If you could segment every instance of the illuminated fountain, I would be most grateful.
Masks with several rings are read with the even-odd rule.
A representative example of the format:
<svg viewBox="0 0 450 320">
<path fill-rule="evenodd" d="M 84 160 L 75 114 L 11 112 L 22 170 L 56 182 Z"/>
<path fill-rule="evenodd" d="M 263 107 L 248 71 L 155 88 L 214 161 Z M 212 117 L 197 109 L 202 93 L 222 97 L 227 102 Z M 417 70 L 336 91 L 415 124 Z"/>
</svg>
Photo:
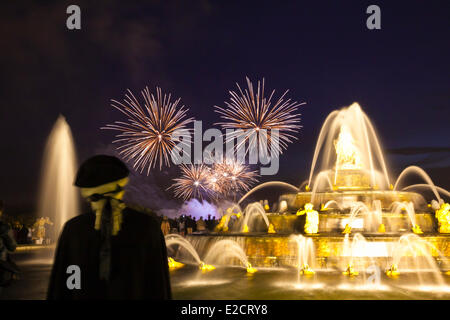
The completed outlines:
<svg viewBox="0 0 450 320">
<path fill-rule="evenodd" d="M 241 265 L 246 269 L 248 273 L 254 273 L 258 270 L 252 266 L 248 260 L 246 255 L 244 251 L 240 245 L 236 242 L 232 240 L 225 239 L 217 242 L 212 245 L 205 257 L 205 261 L 211 263 L 222 265 L 235 265 L 233 259 L 236 259 L 240 265 Z"/>
<path fill-rule="evenodd" d="M 290 240 L 295 242 L 297 247 L 296 254 L 296 262 L 298 278 L 297 282 L 300 282 L 300 275 L 312 275 L 316 272 L 314 271 L 315 267 L 315 253 L 314 244 L 311 238 L 307 238 L 301 235 L 291 235 Z"/>
<path fill-rule="evenodd" d="M 201 256 L 212 265 L 219 265 L 231 257 L 238 259 L 233 265 L 246 266 L 250 264 L 258 268 L 296 268 L 297 282 L 305 275 L 314 275 L 313 279 L 320 278 L 323 273 L 335 273 L 336 288 L 346 290 L 385 290 L 390 278 L 407 279 L 412 286 L 446 292 L 448 286 L 443 274 L 450 270 L 450 217 L 449 192 L 435 185 L 423 169 L 413 166 L 406 168 L 394 183 L 390 178 L 379 141 L 373 126 L 358 104 L 354 103 L 350 107 L 334 111 L 327 117 L 321 129 L 313 157 L 309 179 L 298 188 L 280 181 L 267 182 L 253 188 L 235 205 L 227 210 L 215 231 L 211 233 L 187 235 L 187 239 Z M 255 191 L 268 187 L 287 188 L 293 192 L 280 195 L 276 211 L 270 211 L 268 206 L 257 202 L 247 204 L 242 214 L 241 209 Z M 402 187 L 409 175 L 417 175 L 426 183 Z M 431 191 L 433 198 L 427 197 L 421 190 Z M 426 274 L 430 274 L 433 281 L 426 281 Z M 232 220 L 232 227 L 227 225 Z"/>
<path fill-rule="evenodd" d="M 166 243 L 168 249 L 176 245 L 180 247 L 177 249 L 184 249 L 194 260 L 194 261 L 198 266 L 200 270 L 205 271 L 210 271 L 215 269 L 215 267 L 211 265 L 205 264 L 200 258 L 197 252 L 190 242 L 181 236 L 176 234 L 170 234 L 165 237 Z M 183 264 L 174 260 L 172 257 L 169 257 L 169 267 L 173 269 L 179 268 L 183 266 Z"/>
<path fill-rule="evenodd" d="M 39 216 L 43 218 L 48 216 L 55 225 L 55 237 L 59 234 L 65 222 L 77 214 L 79 206 L 79 198 L 77 190 L 73 185 L 77 168 L 77 164 L 75 148 L 71 131 L 69 126 L 63 116 L 59 116 L 48 138 L 44 152 L 40 193 L 39 200 Z"/>
</svg>

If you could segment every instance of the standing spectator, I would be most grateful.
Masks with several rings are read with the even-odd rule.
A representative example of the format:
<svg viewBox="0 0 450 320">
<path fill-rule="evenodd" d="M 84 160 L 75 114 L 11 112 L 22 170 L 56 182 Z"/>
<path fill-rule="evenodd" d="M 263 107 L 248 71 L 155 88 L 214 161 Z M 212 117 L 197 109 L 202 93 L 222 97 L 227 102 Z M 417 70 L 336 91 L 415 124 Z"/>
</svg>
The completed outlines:
<svg viewBox="0 0 450 320">
<path fill-rule="evenodd" d="M 206 229 L 210 231 L 212 230 L 212 225 L 211 214 L 208 214 L 208 218 L 206 220 Z"/>
<path fill-rule="evenodd" d="M 18 232 L 17 237 L 18 237 L 17 242 L 20 244 L 26 244 L 28 243 L 27 239 L 29 231 L 27 227 L 24 225 L 23 224 L 21 228 Z"/>
<path fill-rule="evenodd" d="M 185 234 L 185 221 L 184 217 L 181 217 L 179 221 L 179 231 L 180 235 L 184 236 Z"/>
<path fill-rule="evenodd" d="M 194 221 L 191 216 L 190 214 L 187 218 L 186 223 L 187 234 L 192 234 L 193 230 L 193 225 Z"/>
<path fill-rule="evenodd" d="M 197 231 L 202 232 L 204 232 L 206 229 L 206 224 L 204 220 L 203 221 L 203 217 L 199 217 L 201 218 L 197 221 L 196 225 L 197 223 Z"/>
<path fill-rule="evenodd" d="M 196 232 L 197 231 L 196 218 L 194 215 L 192 222 L 193 233 L 194 232 Z"/>
</svg>

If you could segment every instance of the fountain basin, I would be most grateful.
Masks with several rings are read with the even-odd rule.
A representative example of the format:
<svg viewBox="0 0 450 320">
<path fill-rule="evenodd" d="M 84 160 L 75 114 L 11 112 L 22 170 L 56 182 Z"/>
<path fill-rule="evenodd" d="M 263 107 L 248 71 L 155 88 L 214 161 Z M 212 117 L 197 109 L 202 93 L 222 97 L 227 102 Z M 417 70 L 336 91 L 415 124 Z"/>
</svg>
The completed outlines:
<svg viewBox="0 0 450 320">
<path fill-rule="evenodd" d="M 204 256 L 215 242 L 225 239 L 229 239 L 235 241 L 242 247 L 248 258 L 248 260 L 254 267 L 295 267 L 297 251 L 296 244 L 291 240 L 289 235 L 259 233 L 231 234 L 212 233 L 210 234 L 198 234 L 188 235 L 187 238 L 198 253 L 200 257 Z M 303 235 L 313 240 L 315 250 L 316 266 L 320 266 L 320 268 L 341 268 L 340 264 L 346 256 L 344 248 L 344 241 L 345 237 L 341 234 L 318 234 L 314 235 Z M 387 269 L 391 262 L 391 257 L 396 243 L 398 242 L 400 234 L 379 235 L 377 234 L 363 234 L 367 242 L 364 250 L 354 252 L 354 257 L 366 261 L 368 265 L 375 261 L 379 266 Z M 430 253 L 433 258 L 447 266 L 450 261 L 450 247 L 449 245 L 450 235 L 440 235 L 424 234 L 420 238 L 430 243 L 432 249 Z M 237 259 L 234 261 L 229 260 L 229 265 L 240 265 Z M 420 253 L 415 257 L 411 257 L 411 259 L 416 259 L 420 257 Z M 352 235 L 348 238 L 352 241 Z"/>
</svg>

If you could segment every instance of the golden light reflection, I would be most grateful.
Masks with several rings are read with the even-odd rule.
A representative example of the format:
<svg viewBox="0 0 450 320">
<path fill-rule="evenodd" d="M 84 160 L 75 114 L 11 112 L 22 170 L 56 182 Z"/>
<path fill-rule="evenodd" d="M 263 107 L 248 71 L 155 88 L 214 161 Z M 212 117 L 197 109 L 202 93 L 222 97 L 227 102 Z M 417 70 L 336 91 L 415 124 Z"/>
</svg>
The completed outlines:
<svg viewBox="0 0 450 320">
<path fill-rule="evenodd" d="M 173 258 L 169 257 L 168 258 L 168 263 L 169 269 L 176 269 L 180 268 L 184 266 L 184 264 L 176 261 Z"/>
<path fill-rule="evenodd" d="M 202 272 L 206 272 L 211 271 L 215 269 L 217 269 L 213 266 L 208 264 L 206 264 L 203 262 L 201 262 L 199 266 L 199 268 Z"/>
</svg>

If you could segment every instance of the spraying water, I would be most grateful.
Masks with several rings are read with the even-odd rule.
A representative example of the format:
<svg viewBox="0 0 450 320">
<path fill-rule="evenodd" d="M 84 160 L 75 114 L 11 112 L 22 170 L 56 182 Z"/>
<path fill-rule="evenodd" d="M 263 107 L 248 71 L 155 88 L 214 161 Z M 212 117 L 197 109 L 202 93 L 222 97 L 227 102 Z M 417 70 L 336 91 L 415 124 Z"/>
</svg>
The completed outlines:
<svg viewBox="0 0 450 320">
<path fill-rule="evenodd" d="M 422 239 L 418 236 L 414 234 L 408 234 L 400 237 L 400 238 L 394 248 L 392 255 L 392 265 L 401 273 L 408 272 L 412 272 L 418 277 L 418 282 L 421 286 L 426 285 L 431 283 L 440 286 L 444 286 L 445 282 L 438 266 L 432 254 L 432 251 L 436 251 L 439 256 L 440 254 L 437 249 L 428 242 Z M 428 274 L 424 275 L 424 271 L 428 272 Z"/>
<path fill-rule="evenodd" d="M 314 273 L 313 269 L 315 268 L 315 249 L 314 244 L 311 238 L 307 238 L 301 235 L 291 235 L 289 240 L 295 242 L 297 247 L 297 251 L 296 253 L 297 259 L 296 263 L 297 269 L 297 282 L 300 282 L 300 274 L 312 274 Z"/>
<path fill-rule="evenodd" d="M 264 207 L 259 202 L 255 202 L 250 204 L 246 207 L 244 214 L 244 218 L 242 226 L 242 231 L 245 232 L 251 231 L 248 228 L 253 225 L 255 217 L 260 216 L 263 218 L 268 229 L 270 224 L 270 223 L 267 217 Z"/>
<path fill-rule="evenodd" d="M 79 208 L 79 197 L 76 189 L 73 184 L 77 169 L 77 165 L 75 148 L 71 130 L 64 117 L 60 115 L 57 120 L 48 138 L 44 153 L 43 160 L 41 188 L 39 200 L 39 217 L 49 217 L 54 223 L 56 236 L 58 235 L 66 221 L 75 216 Z"/>
<path fill-rule="evenodd" d="M 389 187 L 389 178 L 387 169 L 378 139 L 374 128 L 368 117 L 361 109 L 358 103 L 353 103 L 350 107 L 332 112 L 326 119 L 321 129 L 314 153 L 312 164 L 308 181 L 308 186 L 311 186 L 319 155 L 323 149 L 324 154 L 322 158 L 322 163 L 320 171 L 334 167 L 339 168 L 339 155 L 341 154 L 347 158 L 358 153 L 358 161 L 359 167 L 365 171 L 369 172 L 372 186 Z M 352 137 L 360 144 L 349 148 L 352 144 L 348 139 L 344 139 L 343 151 L 339 149 L 337 161 L 332 152 L 334 148 L 332 146 L 338 147 L 335 140 L 338 134 L 348 132 L 344 137 Z M 377 168 L 382 172 L 382 177 L 377 176 Z M 353 152 L 356 148 L 357 152 Z"/>
<path fill-rule="evenodd" d="M 206 255 L 204 260 L 208 263 L 212 263 L 222 265 L 233 265 L 233 259 L 237 259 L 243 267 L 247 268 L 249 264 L 247 256 L 241 246 L 235 241 L 226 239 L 215 242 L 208 251 Z"/>
<path fill-rule="evenodd" d="M 411 174 L 415 174 L 418 175 L 424 179 L 429 186 L 439 203 L 441 200 L 438 190 L 431 179 L 428 175 L 422 168 L 415 166 L 409 166 L 403 170 L 397 179 L 397 180 L 394 186 L 394 190 L 397 190 L 397 188 L 402 180 L 403 179 L 407 176 Z"/>
<path fill-rule="evenodd" d="M 184 249 L 194 259 L 196 264 L 200 265 L 202 262 L 197 252 L 190 242 L 181 236 L 176 234 L 170 234 L 165 237 L 166 245 L 166 247 L 169 248 L 175 245 L 179 245 L 179 247 Z"/>
<path fill-rule="evenodd" d="M 256 191 L 266 187 L 275 186 L 290 188 L 296 192 L 300 191 L 299 188 L 296 187 L 288 183 L 279 181 L 269 181 L 271 182 L 266 182 L 259 185 L 248 191 L 238 202 L 238 204 L 240 204 L 250 195 Z"/>
</svg>

